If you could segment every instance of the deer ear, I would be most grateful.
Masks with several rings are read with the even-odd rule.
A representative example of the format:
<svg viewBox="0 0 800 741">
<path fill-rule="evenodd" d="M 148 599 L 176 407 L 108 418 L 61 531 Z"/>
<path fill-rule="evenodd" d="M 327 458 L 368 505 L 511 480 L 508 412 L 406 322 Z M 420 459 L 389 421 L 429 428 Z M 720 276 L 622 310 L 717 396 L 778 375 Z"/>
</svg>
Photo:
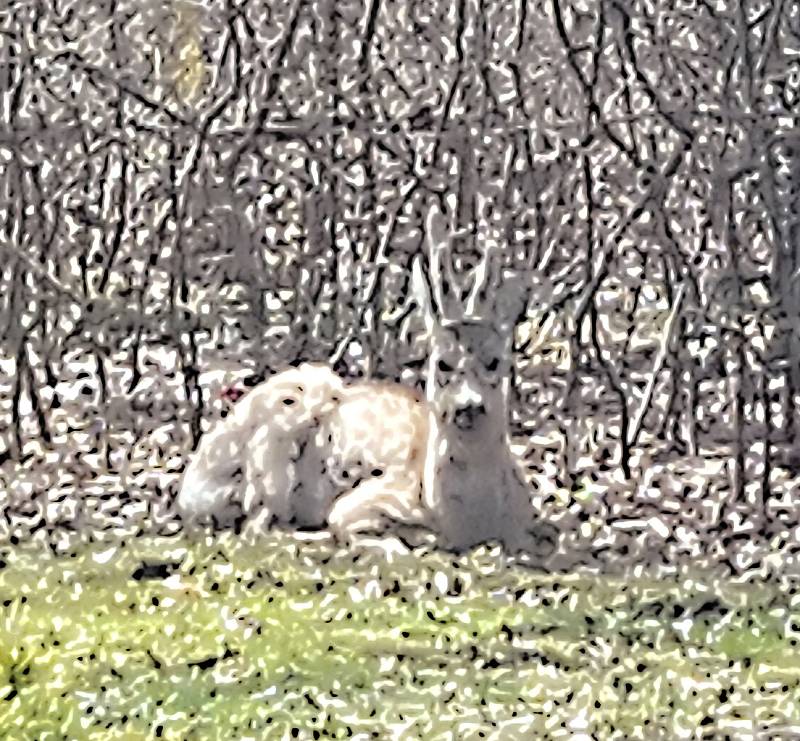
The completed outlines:
<svg viewBox="0 0 800 741">
<path fill-rule="evenodd" d="M 505 270 L 502 275 L 502 281 L 498 287 L 494 310 L 494 319 L 499 329 L 508 330 L 523 320 L 526 314 L 533 282 L 531 275 L 517 271 Z"/>
<path fill-rule="evenodd" d="M 538 271 L 534 270 L 515 270 L 507 269 L 502 271 L 500 283 L 496 290 L 497 298 L 495 304 L 495 321 L 498 327 L 505 331 L 512 330 L 515 325 L 525 320 L 531 303 L 535 303 L 540 306 L 547 306 L 551 304 L 553 295 L 553 287 L 549 280 Z"/>
</svg>

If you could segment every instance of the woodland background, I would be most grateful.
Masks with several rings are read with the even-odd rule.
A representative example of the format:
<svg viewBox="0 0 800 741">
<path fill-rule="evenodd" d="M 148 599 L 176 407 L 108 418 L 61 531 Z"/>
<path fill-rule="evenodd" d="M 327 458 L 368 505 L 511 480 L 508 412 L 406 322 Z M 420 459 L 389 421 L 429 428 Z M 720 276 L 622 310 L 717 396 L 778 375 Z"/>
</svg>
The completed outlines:
<svg viewBox="0 0 800 741">
<path fill-rule="evenodd" d="M 172 532 L 171 491 L 187 453 L 218 409 L 221 385 L 302 360 L 332 360 L 343 373 L 421 383 L 426 351 L 419 309 L 408 299 L 411 261 L 423 248 L 431 203 L 448 213 L 454 273 L 467 281 L 479 264 L 527 271 L 533 288 L 527 321 L 517 327 L 512 428 L 538 510 L 563 529 L 562 550 L 581 562 L 616 568 L 659 558 L 726 569 L 792 568 L 799 538 L 796 513 L 800 463 L 796 445 L 800 383 L 800 11 L 792 2 L 584 2 L 359 0 L 203 2 L 12 0 L 0 12 L 0 485 L 2 539 L 42 539 L 56 548 L 91 531 Z"/>
</svg>

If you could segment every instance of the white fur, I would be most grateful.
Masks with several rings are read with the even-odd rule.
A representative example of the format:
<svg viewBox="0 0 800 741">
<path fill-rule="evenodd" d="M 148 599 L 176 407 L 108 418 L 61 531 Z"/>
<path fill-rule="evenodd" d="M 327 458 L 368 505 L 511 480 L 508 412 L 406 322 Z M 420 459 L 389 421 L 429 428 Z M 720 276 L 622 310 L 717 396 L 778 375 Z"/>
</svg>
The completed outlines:
<svg viewBox="0 0 800 741">
<path fill-rule="evenodd" d="M 337 537 L 348 541 L 359 533 L 382 530 L 388 520 L 421 525 L 425 519 L 423 489 L 432 469 L 426 471 L 429 437 L 436 423 L 428 403 L 412 391 L 395 383 L 357 382 L 347 385 L 326 366 L 306 364 L 272 377 L 241 399 L 226 418 L 215 425 L 203 438 L 184 475 L 176 505 L 186 521 L 226 520 L 238 505 L 250 521 L 247 529 L 259 531 L 274 523 L 289 523 L 293 518 L 304 487 L 315 491 L 305 502 L 304 518 L 327 524 Z M 299 461 L 304 446 L 312 464 L 304 466 Z"/>
<path fill-rule="evenodd" d="M 330 438 L 328 445 L 328 471 L 349 473 L 347 480 L 340 480 L 336 499 L 328 516 L 328 522 L 334 533 L 344 540 L 359 532 L 382 529 L 388 520 L 418 525 L 424 521 L 423 501 L 426 449 L 430 429 L 429 410 L 425 401 L 403 386 L 389 383 L 363 383 L 347 388 L 343 401 L 322 425 L 322 435 Z"/>
<path fill-rule="evenodd" d="M 204 436 L 185 473 L 177 504 L 185 522 L 216 520 L 220 525 L 242 511 L 247 519 L 246 532 L 256 536 L 274 524 L 298 527 L 328 527 L 340 542 L 361 541 L 365 535 L 384 532 L 393 523 L 436 532 L 446 543 L 459 549 L 490 539 L 499 539 L 512 548 L 535 546 L 545 538 L 533 535 L 529 525 L 529 496 L 508 454 L 502 386 L 490 386 L 480 395 L 480 385 L 463 373 L 440 390 L 433 404 L 400 384 L 381 382 L 345 382 L 326 366 L 306 364 L 273 376 L 236 403 L 230 414 Z"/>
<path fill-rule="evenodd" d="M 360 532 L 382 530 L 388 520 L 417 524 L 423 521 L 422 493 L 429 422 L 429 411 L 426 402 L 399 384 L 359 382 L 339 387 L 332 396 L 336 401 L 328 413 L 320 416 L 311 436 L 305 441 L 312 456 L 319 458 L 319 466 L 299 475 L 295 465 L 300 447 L 295 440 L 288 440 L 270 426 L 263 427 L 253 439 L 248 455 L 245 511 L 257 521 L 259 530 L 271 522 L 288 523 L 296 513 L 295 505 L 299 498 L 311 495 L 299 493 L 303 487 L 319 490 L 305 502 L 304 518 L 327 524 L 340 540 L 351 540 Z"/>
<path fill-rule="evenodd" d="M 185 472 L 176 504 L 183 518 L 188 521 L 207 520 L 212 517 L 225 520 L 237 504 L 242 504 L 248 490 L 247 483 L 252 480 L 250 453 L 254 442 L 263 439 L 263 431 L 269 430 L 268 445 L 262 444 L 257 459 L 260 463 L 259 470 L 270 472 L 272 486 L 281 489 L 284 483 L 291 480 L 291 455 L 293 441 L 332 409 L 343 386 L 342 380 L 325 365 L 304 364 L 273 376 L 236 403 L 227 417 L 216 424 L 202 439 Z M 251 490 L 249 504 L 257 497 Z"/>
</svg>

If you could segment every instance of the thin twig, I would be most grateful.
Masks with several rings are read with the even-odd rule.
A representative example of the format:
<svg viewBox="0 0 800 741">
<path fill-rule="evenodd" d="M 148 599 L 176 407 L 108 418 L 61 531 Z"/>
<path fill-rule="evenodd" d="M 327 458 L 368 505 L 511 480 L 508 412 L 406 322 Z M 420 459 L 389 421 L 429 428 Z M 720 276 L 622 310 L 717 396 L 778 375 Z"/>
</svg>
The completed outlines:
<svg viewBox="0 0 800 741">
<path fill-rule="evenodd" d="M 632 446 L 636 443 L 644 417 L 650 405 L 657 377 L 665 360 L 672 337 L 675 323 L 685 290 L 686 284 L 682 283 L 679 288 L 672 309 L 665 325 L 661 344 L 655 359 L 653 370 L 647 384 L 640 408 L 629 430 L 628 445 Z"/>
</svg>

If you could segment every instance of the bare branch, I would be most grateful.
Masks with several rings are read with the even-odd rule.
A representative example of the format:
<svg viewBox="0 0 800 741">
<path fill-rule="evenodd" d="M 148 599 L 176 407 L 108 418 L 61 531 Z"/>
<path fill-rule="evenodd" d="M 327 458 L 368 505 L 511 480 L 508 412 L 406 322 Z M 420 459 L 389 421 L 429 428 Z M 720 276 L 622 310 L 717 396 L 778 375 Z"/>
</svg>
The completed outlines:
<svg viewBox="0 0 800 741">
<path fill-rule="evenodd" d="M 631 446 L 636 445 L 644 417 L 649 407 L 657 378 L 666 358 L 679 311 L 686 287 L 686 283 L 681 283 L 676 294 L 673 306 L 664 327 L 664 331 L 649 379 L 638 411 L 630 428 L 627 442 Z"/>
</svg>

